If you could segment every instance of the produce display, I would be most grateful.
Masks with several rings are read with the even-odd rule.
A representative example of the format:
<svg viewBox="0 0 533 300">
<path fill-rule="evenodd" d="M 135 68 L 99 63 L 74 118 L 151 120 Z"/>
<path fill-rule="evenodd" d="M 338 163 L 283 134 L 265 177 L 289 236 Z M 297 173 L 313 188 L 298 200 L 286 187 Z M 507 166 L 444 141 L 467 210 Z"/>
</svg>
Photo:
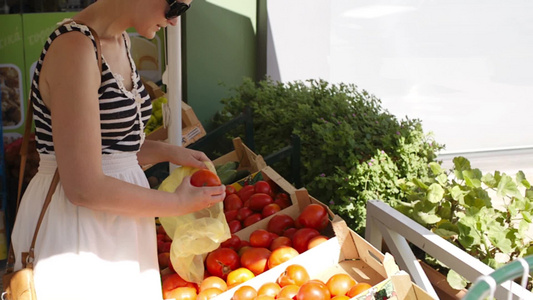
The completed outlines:
<svg viewBox="0 0 533 300">
<path fill-rule="evenodd" d="M 271 181 L 260 180 L 254 183 L 246 185 L 237 191 L 235 187 L 231 185 L 227 186 L 226 191 L 226 196 L 224 200 L 224 212 L 232 234 L 259 221 L 280 211 L 285 208 L 289 207 L 292 203 L 289 195 Z"/>
<path fill-rule="evenodd" d="M 155 99 L 152 102 L 152 113 L 144 129 L 145 134 L 149 134 L 159 127 L 163 125 L 163 105 L 167 103 L 168 101 L 166 97 L 162 96 Z"/>
<path fill-rule="evenodd" d="M 215 166 L 217 174 L 221 180 L 222 184 L 228 185 L 244 178 L 249 175 L 250 175 L 250 171 L 246 169 L 238 169 L 240 163 L 236 161 L 229 161 L 223 164 Z"/>
<path fill-rule="evenodd" d="M 220 217 L 226 221 L 230 236 L 222 241 L 217 248 L 204 251 L 201 256 L 203 276 L 189 282 L 173 261 L 169 252 L 175 255 L 171 237 L 165 231 L 166 226 L 157 226 L 157 246 L 164 299 L 197 299 L 234 300 L 289 299 L 298 300 L 319 299 L 384 299 L 431 299 L 406 296 L 412 284 L 409 277 L 402 282 L 403 289 L 397 295 L 398 277 L 394 277 L 398 268 L 390 254 L 382 254 L 356 233 L 349 229 L 344 221 L 334 214 L 323 204 L 309 195 L 305 189 L 296 189 L 268 166 L 264 167 L 235 182 L 234 174 L 240 171 L 238 162 L 226 155 L 215 168 L 216 173 L 199 171 L 191 176 L 191 184 L 198 186 L 226 184 L 226 196 L 220 207 Z M 255 167 L 249 163 L 244 169 L 248 171 Z M 250 162 L 255 161 L 255 157 L 250 157 Z"/>
</svg>

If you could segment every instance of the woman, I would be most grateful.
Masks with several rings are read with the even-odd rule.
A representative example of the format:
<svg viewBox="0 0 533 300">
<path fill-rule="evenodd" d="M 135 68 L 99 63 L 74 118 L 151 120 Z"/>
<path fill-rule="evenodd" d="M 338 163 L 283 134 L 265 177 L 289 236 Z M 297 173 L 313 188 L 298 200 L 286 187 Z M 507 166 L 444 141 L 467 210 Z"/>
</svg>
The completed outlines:
<svg viewBox="0 0 533 300">
<path fill-rule="evenodd" d="M 161 0 L 98 0 L 64 23 L 50 36 L 41 55 L 32 84 L 31 102 L 33 106 L 40 162 L 39 170 L 29 185 L 22 200 L 12 237 L 16 260 L 15 270 L 21 267 L 21 252 L 28 251 L 42 205 L 57 167 L 59 171 L 60 181 L 41 226 L 35 248 L 34 279 L 38 299 L 162 299 L 161 284 L 158 269 L 154 217 L 182 215 L 205 208 L 223 200 L 225 187 L 193 187 L 186 179 L 173 194 L 150 189 L 146 178 L 139 165 L 158 163 L 163 161 L 203 168 L 208 158 L 204 153 L 164 143 L 144 140 L 143 127 L 150 115 L 151 104 L 129 53 L 129 40 L 125 30 L 133 26 L 138 33 L 147 38 L 153 38 L 158 30 L 177 23 L 177 15 L 187 8 L 186 4 Z M 100 38 L 102 61 L 102 73 L 97 64 L 95 41 L 87 26 L 91 27 Z"/>
</svg>

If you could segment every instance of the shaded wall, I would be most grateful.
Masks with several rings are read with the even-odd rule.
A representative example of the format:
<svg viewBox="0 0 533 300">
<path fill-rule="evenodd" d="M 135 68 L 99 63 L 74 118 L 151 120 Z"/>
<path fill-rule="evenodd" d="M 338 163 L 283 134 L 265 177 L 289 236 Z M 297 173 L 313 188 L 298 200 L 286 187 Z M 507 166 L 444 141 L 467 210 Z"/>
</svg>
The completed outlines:
<svg viewBox="0 0 533 300">
<path fill-rule="evenodd" d="M 228 88 L 241 84 L 243 77 L 256 78 L 256 0 L 239 0 L 237 4 L 226 1 L 215 1 L 195 0 L 184 18 L 183 38 L 183 77 L 184 99 L 194 110 L 199 119 L 208 131 L 210 127 L 210 121 L 213 115 L 222 108 L 220 100 L 228 95 Z"/>
</svg>

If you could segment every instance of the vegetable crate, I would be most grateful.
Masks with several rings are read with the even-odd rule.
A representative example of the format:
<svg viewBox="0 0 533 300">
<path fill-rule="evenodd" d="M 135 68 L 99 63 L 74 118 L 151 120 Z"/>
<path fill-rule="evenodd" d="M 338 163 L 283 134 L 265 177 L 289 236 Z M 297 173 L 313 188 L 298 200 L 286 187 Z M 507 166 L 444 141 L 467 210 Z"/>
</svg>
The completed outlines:
<svg viewBox="0 0 533 300">
<path fill-rule="evenodd" d="M 236 162 L 237 166 L 236 171 L 244 170 L 248 170 L 248 174 L 253 174 L 258 172 L 267 166 L 262 156 L 255 153 L 243 143 L 240 137 L 233 138 L 234 151 L 228 153 L 213 160 L 213 164 L 216 166 L 220 166 L 230 162 Z M 239 180 L 235 180 L 234 182 Z"/>
<path fill-rule="evenodd" d="M 268 282 L 275 282 L 279 276 L 289 265 L 296 264 L 304 266 L 312 279 L 319 279 L 325 282 L 333 275 L 339 273 L 344 273 L 349 275 L 358 282 L 366 282 L 374 286 L 366 292 L 351 299 L 371 299 L 428 300 L 432 298 L 420 288 L 413 284 L 408 274 L 400 270 L 391 255 L 381 253 L 355 232 L 349 229 L 343 220 L 336 216 L 332 222 L 332 228 L 335 232 L 335 236 L 324 242 L 277 266 L 262 273 L 251 279 L 224 292 L 212 299 L 219 300 L 231 300 L 233 295 L 241 286 L 248 285 L 257 290 L 264 284 Z M 244 235 L 244 231 L 237 234 Z M 254 227 L 259 228 L 259 223 Z"/>
</svg>

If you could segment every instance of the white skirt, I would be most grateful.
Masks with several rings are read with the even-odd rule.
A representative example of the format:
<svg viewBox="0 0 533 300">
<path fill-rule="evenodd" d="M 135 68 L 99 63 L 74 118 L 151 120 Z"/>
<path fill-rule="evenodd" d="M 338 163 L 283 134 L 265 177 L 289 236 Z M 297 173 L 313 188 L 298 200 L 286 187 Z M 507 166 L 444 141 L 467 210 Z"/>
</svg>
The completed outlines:
<svg viewBox="0 0 533 300">
<path fill-rule="evenodd" d="M 60 180 L 44 218 L 36 241 L 34 271 L 35 288 L 38 300 L 81 299 L 140 299 L 145 300 L 162 299 L 161 283 L 158 266 L 155 223 L 154 218 L 137 218 L 96 211 L 86 208 L 73 205 L 66 197 Z M 29 250 L 37 221 L 47 192 L 57 166 L 54 155 L 41 155 L 38 173 L 32 179 L 23 196 L 12 234 L 12 241 L 16 257 L 15 271 L 21 268 L 21 253 Z M 103 155 L 103 170 L 106 175 L 149 188 L 145 174 L 139 166 L 134 152 L 122 154 Z"/>
</svg>

